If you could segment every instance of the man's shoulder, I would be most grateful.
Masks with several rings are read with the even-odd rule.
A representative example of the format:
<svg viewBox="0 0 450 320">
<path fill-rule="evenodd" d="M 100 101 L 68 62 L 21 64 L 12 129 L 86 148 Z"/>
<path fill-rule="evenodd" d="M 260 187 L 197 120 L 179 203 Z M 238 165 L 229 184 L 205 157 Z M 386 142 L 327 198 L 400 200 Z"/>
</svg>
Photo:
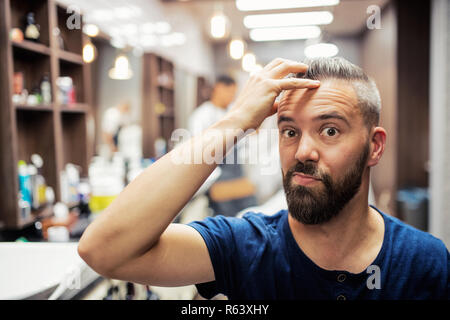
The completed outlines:
<svg viewBox="0 0 450 320">
<path fill-rule="evenodd" d="M 247 212 L 241 217 L 231 217 L 220 215 L 212 217 L 208 217 L 200 221 L 193 222 L 192 224 L 201 225 L 208 228 L 212 231 L 227 230 L 235 234 L 238 233 L 243 233 L 249 235 L 255 231 L 260 235 L 266 234 L 270 230 L 274 230 L 278 229 L 282 218 L 288 212 L 285 210 L 281 210 L 271 215 L 268 215 L 263 213 L 251 211 Z"/>
<path fill-rule="evenodd" d="M 212 113 L 217 111 L 219 109 L 213 105 L 210 101 L 206 101 L 203 103 L 195 109 L 193 113 L 195 114 L 207 112 L 211 112 Z"/>
<path fill-rule="evenodd" d="M 189 118 L 190 123 L 191 122 L 190 126 L 208 126 L 218 120 L 218 114 L 223 115 L 219 112 L 222 112 L 210 102 L 207 101 L 202 104 L 194 110 L 191 114 Z"/>
<path fill-rule="evenodd" d="M 120 111 L 115 107 L 110 107 L 105 110 L 105 115 L 112 116 L 120 116 Z"/>
<path fill-rule="evenodd" d="M 394 252 L 402 255 L 406 253 L 417 256 L 426 257 L 429 259 L 433 257 L 440 258 L 445 258 L 447 253 L 447 249 L 443 241 L 429 233 L 418 229 L 404 222 L 397 218 L 377 210 L 382 214 L 390 237 L 389 241 L 391 241 Z"/>
<path fill-rule="evenodd" d="M 254 224 L 259 224 L 264 225 L 268 227 L 274 227 L 274 228 L 278 226 L 281 219 L 286 215 L 287 215 L 287 211 L 286 209 L 282 209 L 272 214 L 268 214 L 259 212 L 250 211 L 245 213 L 242 217 L 242 219 Z"/>
</svg>

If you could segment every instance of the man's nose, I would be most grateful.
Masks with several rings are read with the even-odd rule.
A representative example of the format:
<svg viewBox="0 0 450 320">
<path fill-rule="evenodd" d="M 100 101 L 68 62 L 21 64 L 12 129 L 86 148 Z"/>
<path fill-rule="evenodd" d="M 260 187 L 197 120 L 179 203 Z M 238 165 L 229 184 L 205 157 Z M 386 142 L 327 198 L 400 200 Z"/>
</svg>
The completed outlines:
<svg viewBox="0 0 450 320">
<path fill-rule="evenodd" d="M 313 139 L 307 135 L 303 134 L 300 139 L 299 142 L 297 150 L 295 154 L 295 159 L 299 161 L 305 163 L 307 160 L 317 162 L 319 159 L 319 154 L 315 145 L 315 143 Z"/>
</svg>

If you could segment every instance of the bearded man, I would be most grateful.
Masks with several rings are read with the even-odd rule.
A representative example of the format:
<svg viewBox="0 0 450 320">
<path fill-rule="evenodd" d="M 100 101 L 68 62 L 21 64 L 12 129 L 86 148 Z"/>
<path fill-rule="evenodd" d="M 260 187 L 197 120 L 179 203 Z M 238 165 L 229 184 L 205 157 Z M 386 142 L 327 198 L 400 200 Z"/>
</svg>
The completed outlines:
<svg viewBox="0 0 450 320">
<path fill-rule="evenodd" d="M 171 223 L 176 216 L 216 167 L 216 163 L 173 163 L 170 153 L 160 159 L 128 186 L 104 213 L 89 226 L 78 245 L 80 256 L 94 269 L 107 277 L 160 286 L 177 286 L 196 284 L 200 294 L 208 299 L 221 292 L 231 299 L 449 299 L 450 255 L 443 242 L 429 234 L 413 228 L 368 204 L 370 169 L 379 162 L 385 148 L 386 132 L 379 124 L 381 101 L 375 84 L 360 68 L 341 58 L 321 58 L 301 63 L 283 59 L 275 59 L 250 78 L 231 109 L 225 117 L 180 148 L 190 150 L 192 142 L 205 142 L 205 150 L 229 150 L 234 130 L 257 129 L 265 118 L 277 113 L 278 118 L 280 159 L 288 208 L 269 216 L 248 211 L 242 218 L 217 216 L 183 225 Z M 282 92 L 282 98 L 275 104 L 276 99 Z"/>
</svg>

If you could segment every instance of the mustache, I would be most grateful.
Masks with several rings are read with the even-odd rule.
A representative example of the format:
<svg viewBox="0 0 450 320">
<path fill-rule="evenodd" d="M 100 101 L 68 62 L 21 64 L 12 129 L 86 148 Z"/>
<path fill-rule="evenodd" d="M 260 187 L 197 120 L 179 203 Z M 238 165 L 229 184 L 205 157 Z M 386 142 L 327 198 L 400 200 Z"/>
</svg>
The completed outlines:
<svg viewBox="0 0 450 320">
<path fill-rule="evenodd" d="M 290 179 L 292 177 L 294 173 L 303 173 L 303 174 L 311 176 L 317 179 L 322 179 L 322 176 L 319 171 L 316 164 L 312 162 L 308 161 L 304 162 L 306 163 L 300 162 L 299 162 L 288 170 L 287 175 Z"/>
</svg>

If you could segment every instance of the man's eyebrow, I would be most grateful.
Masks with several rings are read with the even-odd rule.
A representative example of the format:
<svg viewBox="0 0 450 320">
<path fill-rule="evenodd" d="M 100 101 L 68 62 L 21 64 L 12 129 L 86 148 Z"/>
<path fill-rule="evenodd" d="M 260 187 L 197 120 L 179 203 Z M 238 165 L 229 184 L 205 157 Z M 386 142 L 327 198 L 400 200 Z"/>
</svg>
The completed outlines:
<svg viewBox="0 0 450 320">
<path fill-rule="evenodd" d="M 338 112 L 329 112 L 331 113 L 322 114 L 314 118 L 313 121 L 318 121 L 330 119 L 336 119 L 344 121 L 350 128 L 350 124 L 348 120 Z"/>
<path fill-rule="evenodd" d="M 278 120 L 278 126 L 281 122 L 285 121 L 283 122 L 295 122 L 293 118 L 285 116 L 280 116 Z"/>
</svg>

